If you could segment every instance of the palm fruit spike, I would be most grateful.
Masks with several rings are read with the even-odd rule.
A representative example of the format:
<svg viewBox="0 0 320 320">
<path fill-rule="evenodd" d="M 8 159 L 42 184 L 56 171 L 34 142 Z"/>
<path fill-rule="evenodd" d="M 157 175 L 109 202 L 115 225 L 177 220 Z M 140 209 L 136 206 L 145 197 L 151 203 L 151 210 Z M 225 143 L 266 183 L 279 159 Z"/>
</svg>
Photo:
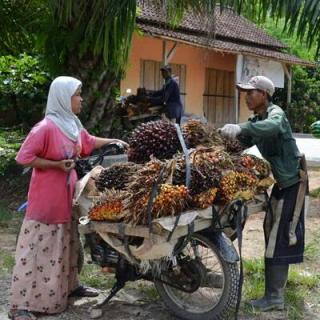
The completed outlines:
<svg viewBox="0 0 320 320">
<path fill-rule="evenodd" d="M 244 155 L 242 155 L 239 160 L 241 165 L 246 168 L 252 171 L 255 175 L 261 179 L 269 177 L 269 176 L 271 172 L 271 167 L 269 163 L 269 162 L 254 155 L 248 154 Z"/>
<path fill-rule="evenodd" d="M 102 170 L 95 182 L 96 186 L 99 191 L 103 191 L 106 189 L 111 189 L 113 188 L 117 190 L 121 190 L 125 189 L 127 183 L 128 183 L 130 176 L 136 172 L 137 170 L 141 168 L 141 165 L 136 164 L 131 162 L 125 163 L 117 163 L 109 167 Z"/>
<path fill-rule="evenodd" d="M 254 168 L 255 164 L 255 162 L 251 156 L 249 155 L 244 155 L 240 157 L 240 161 L 241 165 L 242 165 L 246 168 L 250 169 Z"/>
<path fill-rule="evenodd" d="M 212 188 L 210 189 L 192 197 L 192 202 L 194 206 L 200 208 L 204 209 L 210 207 L 214 202 L 218 189 L 216 188 Z"/>
<path fill-rule="evenodd" d="M 195 150 L 196 151 L 191 154 L 192 163 L 196 166 L 203 164 L 212 168 L 213 165 L 216 168 L 221 170 L 226 169 L 232 169 L 234 168 L 234 164 L 229 154 L 222 149 L 224 148 L 218 147 L 211 148 L 213 147 L 210 148 L 203 148 Z"/>
<path fill-rule="evenodd" d="M 231 201 L 236 199 L 240 192 L 248 191 L 253 191 L 252 194 L 254 195 L 258 182 L 257 178 L 253 175 L 249 173 L 245 172 L 240 172 L 232 171 L 225 175 L 222 179 L 220 183 L 220 187 L 223 198 L 227 201 Z"/>
<path fill-rule="evenodd" d="M 239 154 L 245 150 L 247 148 L 237 139 L 232 139 L 224 137 L 223 140 L 223 141 L 226 151 L 232 154 Z"/>
<path fill-rule="evenodd" d="M 128 155 L 129 161 L 139 163 L 143 163 L 149 161 L 152 155 L 160 160 L 165 159 L 170 159 L 177 151 L 181 150 L 181 146 L 178 137 L 174 124 L 168 121 L 158 120 L 160 121 L 154 121 L 143 123 L 136 128 L 132 133 L 129 139 L 130 149 Z"/>
<path fill-rule="evenodd" d="M 89 217 L 91 220 L 100 221 L 118 221 L 122 218 L 121 214 L 123 210 L 122 202 L 118 200 L 114 200 L 103 204 L 97 205 L 92 208 L 89 213 Z"/>
<path fill-rule="evenodd" d="M 163 178 L 161 182 L 165 181 L 168 177 L 169 172 L 168 172 L 171 165 L 171 161 L 164 162 L 159 160 L 155 158 L 153 158 L 142 167 L 131 175 L 128 180 L 128 183 L 126 188 L 135 198 L 138 194 L 149 192 L 153 184 L 158 178 L 162 169 L 164 170 L 162 177 Z"/>
<path fill-rule="evenodd" d="M 196 164 L 191 163 L 191 179 L 189 187 L 190 195 L 194 196 L 195 195 L 214 187 L 218 185 L 221 178 L 221 174 L 219 170 L 215 168 L 212 164 L 202 161 Z M 173 184 L 176 185 L 184 184 L 186 177 L 186 167 L 184 158 L 178 158 L 176 161 L 176 169 L 173 175 Z"/>
<path fill-rule="evenodd" d="M 218 144 L 223 144 L 221 139 L 214 129 L 198 120 L 190 120 L 183 125 L 182 126 L 182 131 L 186 144 L 188 148 L 194 148 L 198 146 L 207 146 L 207 147 Z"/>
<path fill-rule="evenodd" d="M 123 209 L 124 211 L 123 200 L 127 197 L 127 193 L 124 191 L 118 191 L 111 189 L 112 190 L 107 190 L 100 195 L 95 201 L 93 206 L 89 212 L 89 217 L 91 220 L 102 221 L 106 220 L 115 221 L 120 221 L 123 217 Z"/>
<path fill-rule="evenodd" d="M 163 184 L 159 186 L 158 195 L 154 201 L 153 206 L 151 213 L 152 215 L 152 219 L 155 219 L 168 216 L 173 216 L 178 214 L 183 211 L 186 207 L 189 199 L 189 195 L 188 190 L 185 186 L 175 186 L 168 184 Z M 145 194 L 137 201 L 133 203 L 130 208 L 126 211 L 125 218 L 125 222 L 135 225 L 148 225 L 147 205 L 150 197 L 150 192 Z"/>
<path fill-rule="evenodd" d="M 141 208 L 135 209 L 137 205 L 140 206 L 143 197 L 147 197 L 147 193 L 149 195 L 156 180 L 160 184 L 165 183 L 169 179 L 173 161 L 169 161 L 163 162 L 159 160 L 154 158 L 143 166 L 143 167 L 130 177 L 127 187 L 128 195 L 124 203 L 125 209 L 130 216 L 131 212 L 139 212 Z M 159 181 L 160 174 L 162 171 L 162 177 Z"/>
</svg>

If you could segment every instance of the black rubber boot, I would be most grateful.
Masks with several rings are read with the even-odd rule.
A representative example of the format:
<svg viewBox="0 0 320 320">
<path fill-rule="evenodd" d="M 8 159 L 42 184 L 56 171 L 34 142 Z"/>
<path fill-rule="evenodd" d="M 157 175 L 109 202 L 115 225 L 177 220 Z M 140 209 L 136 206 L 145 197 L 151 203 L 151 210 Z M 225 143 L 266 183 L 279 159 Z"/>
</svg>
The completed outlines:
<svg viewBox="0 0 320 320">
<path fill-rule="evenodd" d="M 273 265 L 265 264 L 265 294 L 263 298 L 256 300 L 251 301 L 251 305 L 255 310 L 264 312 L 274 310 L 284 310 L 284 291 L 288 277 L 288 273 L 289 265 Z"/>
</svg>

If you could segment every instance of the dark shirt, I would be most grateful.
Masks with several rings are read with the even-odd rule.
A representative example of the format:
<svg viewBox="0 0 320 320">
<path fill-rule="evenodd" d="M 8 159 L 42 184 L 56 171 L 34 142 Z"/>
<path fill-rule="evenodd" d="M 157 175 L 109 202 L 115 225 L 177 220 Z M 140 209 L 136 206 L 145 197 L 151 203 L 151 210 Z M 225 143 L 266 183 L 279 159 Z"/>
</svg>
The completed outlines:
<svg viewBox="0 0 320 320">
<path fill-rule="evenodd" d="M 154 105 L 166 105 L 166 114 L 170 119 L 174 118 L 179 119 L 181 118 L 183 109 L 180 96 L 180 92 L 179 87 L 176 81 L 172 77 L 168 77 L 165 82 L 164 86 L 161 90 L 154 92 L 150 98 L 150 102 Z"/>
</svg>

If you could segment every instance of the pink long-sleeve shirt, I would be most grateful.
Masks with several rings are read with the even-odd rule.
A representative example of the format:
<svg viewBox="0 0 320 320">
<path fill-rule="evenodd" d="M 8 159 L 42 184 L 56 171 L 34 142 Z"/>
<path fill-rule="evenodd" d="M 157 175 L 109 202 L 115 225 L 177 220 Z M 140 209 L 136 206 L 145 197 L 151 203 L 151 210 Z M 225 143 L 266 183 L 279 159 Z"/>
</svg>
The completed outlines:
<svg viewBox="0 0 320 320">
<path fill-rule="evenodd" d="M 77 175 L 74 169 L 70 171 L 70 176 L 68 179 L 68 173 L 60 169 L 42 169 L 34 168 L 33 170 L 28 193 L 28 202 L 26 218 L 50 224 L 56 224 L 65 223 L 71 221 L 72 204 L 72 200 L 77 179 Z M 30 163 L 37 157 L 57 161 L 75 157 L 76 155 L 81 156 L 86 156 L 90 155 L 95 145 L 95 137 L 90 135 L 87 131 L 83 129 L 80 134 L 79 141 L 75 142 L 66 137 L 60 129 L 49 119 L 45 118 L 40 122 L 34 126 L 22 145 L 17 155 L 16 160 L 19 164 L 25 165 Z"/>
</svg>

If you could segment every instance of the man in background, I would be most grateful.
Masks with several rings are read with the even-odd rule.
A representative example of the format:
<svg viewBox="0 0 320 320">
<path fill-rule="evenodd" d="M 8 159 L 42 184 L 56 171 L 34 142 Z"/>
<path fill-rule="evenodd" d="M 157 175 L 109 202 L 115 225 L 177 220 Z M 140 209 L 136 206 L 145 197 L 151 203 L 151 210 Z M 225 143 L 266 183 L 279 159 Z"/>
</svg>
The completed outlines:
<svg viewBox="0 0 320 320">
<path fill-rule="evenodd" d="M 164 105 L 165 109 L 165 115 L 170 121 L 175 123 L 180 124 L 183 111 L 183 108 L 180 96 L 180 91 L 177 82 L 173 79 L 172 74 L 172 70 L 169 65 L 165 65 L 160 69 L 162 76 L 165 81 L 162 89 L 153 93 L 149 99 L 150 102 L 154 105 Z"/>
</svg>

